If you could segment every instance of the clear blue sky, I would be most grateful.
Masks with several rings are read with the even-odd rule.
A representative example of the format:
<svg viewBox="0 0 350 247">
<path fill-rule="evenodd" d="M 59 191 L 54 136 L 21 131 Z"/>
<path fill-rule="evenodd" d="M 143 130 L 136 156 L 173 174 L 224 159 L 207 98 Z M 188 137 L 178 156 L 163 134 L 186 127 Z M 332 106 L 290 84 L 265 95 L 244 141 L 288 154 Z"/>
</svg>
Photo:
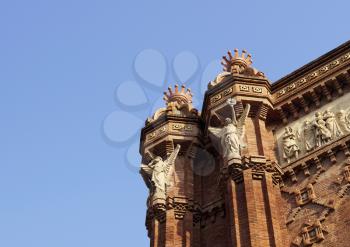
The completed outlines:
<svg viewBox="0 0 350 247">
<path fill-rule="evenodd" d="M 349 17 L 349 1 L 283 1 L 279 0 L 267 1 L 152 1 L 96 1 L 2 0 L 0 4 L 0 159 L 0 247 L 76 247 L 149 246 L 144 224 L 147 191 L 136 171 L 139 159 L 135 153 L 138 136 L 133 134 L 142 120 L 148 115 L 166 85 L 159 82 L 164 81 L 172 84 L 182 78 L 191 81 L 193 86 L 207 79 L 219 67 L 212 61 L 221 57 L 229 49 L 244 48 L 253 54 L 254 66 L 263 71 L 273 81 L 288 73 L 346 41 L 350 38 Z M 120 116 L 125 116 L 127 120 L 123 121 Z M 199 90 L 195 90 L 200 100 Z"/>
</svg>

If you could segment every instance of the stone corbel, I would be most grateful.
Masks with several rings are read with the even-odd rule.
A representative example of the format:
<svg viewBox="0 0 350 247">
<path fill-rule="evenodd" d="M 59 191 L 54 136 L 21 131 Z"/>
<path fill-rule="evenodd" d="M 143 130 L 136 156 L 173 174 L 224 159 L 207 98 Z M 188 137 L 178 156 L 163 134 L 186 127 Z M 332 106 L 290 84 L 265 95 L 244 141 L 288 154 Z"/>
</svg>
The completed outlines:
<svg viewBox="0 0 350 247">
<path fill-rule="evenodd" d="M 327 153 L 328 156 L 332 164 L 335 164 L 337 161 L 335 154 L 332 150 L 328 150 Z"/>
<path fill-rule="evenodd" d="M 305 163 L 304 162 L 301 166 L 302 170 L 303 169 L 305 177 L 306 176 L 310 176 L 310 170 L 309 172 L 308 165 Z"/>
<path fill-rule="evenodd" d="M 331 101 L 332 100 L 332 96 L 329 90 L 325 84 L 324 84 L 320 86 L 322 87 L 321 88 L 322 92 L 326 97 L 328 101 Z"/>
<path fill-rule="evenodd" d="M 303 96 L 299 96 L 301 97 L 298 97 L 299 102 L 302 107 L 303 108 L 305 113 L 308 113 L 310 110 Z"/>
<path fill-rule="evenodd" d="M 348 147 L 345 143 L 341 145 L 341 149 L 342 149 L 346 157 L 350 157 L 350 152 Z"/>
<path fill-rule="evenodd" d="M 287 174 L 291 179 L 293 183 L 297 183 L 298 179 L 297 181 L 297 177 L 293 169 L 288 169 L 287 172 Z"/>
<path fill-rule="evenodd" d="M 173 198 L 169 198 L 169 200 L 168 207 L 174 209 L 174 213 L 175 219 L 179 219 L 179 220 L 183 219 L 187 211 L 192 211 L 193 205 L 192 208 L 189 201 L 187 198 L 179 197 L 175 197 Z"/>
<path fill-rule="evenodd" d="M 323 168 L 320 160 L 318 157 L 314 157 L 316 158 L 313 158 L 313 162 L 316 166 L 317 170 L 321 170 L 325 169 Z"/>
</svg>

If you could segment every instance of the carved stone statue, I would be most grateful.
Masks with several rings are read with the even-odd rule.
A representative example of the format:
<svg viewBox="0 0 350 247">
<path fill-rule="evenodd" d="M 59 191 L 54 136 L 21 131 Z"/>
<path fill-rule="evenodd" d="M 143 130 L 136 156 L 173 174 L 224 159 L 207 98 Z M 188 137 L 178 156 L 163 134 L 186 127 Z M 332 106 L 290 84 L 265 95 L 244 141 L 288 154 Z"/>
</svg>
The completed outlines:
<svg viewBox="0 0 350 247">
<path fill-rule="evenodd" d="M 166 199 L 167 188 L 170 184 L 171 179 L 170 179 L 172 175 L 174 170 L 173 165 L 176 158 L 180 149 L 180 145 L 177 145 L 175 149 L 169 156 L 165 161 L 159 156 L 154 157 L 151 153 L 148 153 L 152 159 L 148 164 L 141 164 L 140 170 L 140 174 L 141 174 L 147 186 L 150 190 L 148 201 L 148 206 L 150 206 L 155 199 Z"/>
<path fill-rule="evenodd" d="M 343 135 L 343 134 L 336 120 L 334 113 L 329 110 L 331 109 L 327 109 L 324 113 L 323 116 L 325 123 L 326 126 L 331 133 L 331 139 L 335 139 Z"/>
<path fill-rule="evenodd" d="M 241 159 L 241 150 L 245 145 L 243 140 L 245 133 L 245 121 L 248 115 L 250 109 L 250 105 L 248 103 L 242 114 L 237 121 L 234 108 L 235 103 L 236 103 L 234 99 L 230 99 L 226 102 L 231 106 L 232 115 L 231 118 L 226 118 L 224 126 L 221 128 L 209 127 L 208 129 L 210 133 L 209 137 L 218 150 L 221 150 L 222 155 L 225 160 L 229 160 L 233 158 Z"/>
<path fill-rule="evenodd" d="M 319 147 L 327 143 L 331 140 L 332 136 L 332 134 L 330 130 L 326 127 L 326 123 L 323 118 L 322 114 L 320 112 L 316 112 L 315 115 L 315 124 L 314 122 L 315 128 L 315 141 L 316 139 L 315 146 L 318 147 Z"/>
<path fill-rule="evenodd" d="M 288 164 L 292 158 L 296 158 L 297 159 L 299 155 L 300 149 L 297 143 L 297 139 L 296 135 L 291 127 L 286 127 L 282 139 L 283 137 L 283 158 L 287 160 Z"/>
<path fill-rule="evenodd" d="M 314 149 L 315 145 L 315 127 L 311 122 L 310 120 L 305 120 L 304 123 L 303 136 L 304 138 L 305 150 L 308 152 Z"/>
<path fill-rule="evenodd" d="M 350 132 L 350 123 L 349 119 L 348 112 L 344 111 L 346 110 L 341 110 L 337 113 L 338 121 L 339 125 L 342 131 L 348 133 Z"/>
</svg>

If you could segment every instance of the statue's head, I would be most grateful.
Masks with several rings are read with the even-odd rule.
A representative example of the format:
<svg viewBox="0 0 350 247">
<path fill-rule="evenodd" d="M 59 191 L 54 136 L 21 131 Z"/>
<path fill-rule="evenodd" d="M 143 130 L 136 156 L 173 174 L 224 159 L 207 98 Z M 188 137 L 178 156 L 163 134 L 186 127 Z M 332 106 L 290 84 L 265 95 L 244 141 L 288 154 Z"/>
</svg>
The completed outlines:
<svg viewBox="0 0 350 247">
<path fill-rule="evenodd" d="M 321 114 L 320 112 L 316 112 L 315 115 L 316 118 L 318 118 L 322 115 Z"/>
<path fill-rule="evenodd" d="M 230 118 L 226 118 L 225 121 L 226 126 L 227 125 L 232 123 L 232 120 Z"/>
</svg>

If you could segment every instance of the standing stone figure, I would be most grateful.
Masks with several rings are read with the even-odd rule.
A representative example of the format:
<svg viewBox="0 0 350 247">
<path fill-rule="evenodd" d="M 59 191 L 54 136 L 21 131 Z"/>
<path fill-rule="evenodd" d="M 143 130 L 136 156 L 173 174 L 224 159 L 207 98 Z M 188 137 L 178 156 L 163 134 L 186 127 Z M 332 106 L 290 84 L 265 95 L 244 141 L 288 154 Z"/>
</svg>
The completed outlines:
<svg viewBox="0 0 350 247">
<path fill-rule="evenodd" d="M 337 114 L 338 120 L 339 125 L 342 131 L 348 133 L 350 132 L 350 122 L 348 117 L 348 113 L 344 110 L 340 110 Z"/>
<path fill-rule="evenodd" d="M 295 158 L 297 159 L 299 155 L 300 149 L 297 143 L 297 138 L 291 127 L 286 127 L 285 130 L 285 132 L 282 137 L 283 139 L 283 158 L 287 160 L 288 163 L 290 163 L 291 158 Z"/>
<path fill-rule="evenodd" d="M 310 120 L 305 120 L 304 123 L 303 135 L 304 137 L 305 150 L 308 152 L 314 149 L 315 145 L 315 127 L 311 122 Z"/>
<path fill-rule="evenodd" d="M 165 161 L 159 156 L 154 157 L 150 152 L 149 154 L 152 159 L 148 164 L 141 164 L 140 170 L 140 174 L 141 174 L 147 186 L 150 190 L 148 201 L 148 206 L 151 206 L 153 201 L 156 199 L 166 199 L 167 188 L 170 184 L 170 179 L 172 175 L 174 170 L 173 165 L 174 167 L 174 162 L 177 156 L 180 149 L 180 145 L 177 145 L 175 149 L 169 156 Z"/>
<path fill-rule="evenodd" d="M 315 146 L 318 147 L 319 147 L 327 143 L 331 140 L 332 136 L 332 134 L 330 130 L 326 127 L 326 123 L 323 118 L 322 114 L 320 112 L 316 112 L 315 115 L 315 124 L 314 122 L 315 128 L 315 133 L 316 139 Z"/>
<path fill-rule="evenodd" d="M 217 149 L 221 150 L 222 155 L 225 160 L 229 160 L 233 158 L 241 159 L 241 148 L 245 147 L 243 139 L 245 134 L 245 121 L 248 115 L 250 109 L 250 105 L 248 103 L 247 105 L 238 121 L 237 122 L 234 107 L 236 101 L 233 99 L 228 99 L 227 102 L 230 105 L 232 113 L 232 118 L 226 118 L 224 125 L 222 128 L 209 127 L 208 129 L 210 133 L 210 138 L 216 147 Z"/>
<path fill-rule="evenodd" d="M 335 139 L 339 137 L 343 134 L 336 120 L 334 113 L 329 110 L 331 109 L 327 109 L 324 113 L 323 116 L 325 123 L 326 127 L 330 130 L 331 134 L 331 139 Z"/>
</svg>

